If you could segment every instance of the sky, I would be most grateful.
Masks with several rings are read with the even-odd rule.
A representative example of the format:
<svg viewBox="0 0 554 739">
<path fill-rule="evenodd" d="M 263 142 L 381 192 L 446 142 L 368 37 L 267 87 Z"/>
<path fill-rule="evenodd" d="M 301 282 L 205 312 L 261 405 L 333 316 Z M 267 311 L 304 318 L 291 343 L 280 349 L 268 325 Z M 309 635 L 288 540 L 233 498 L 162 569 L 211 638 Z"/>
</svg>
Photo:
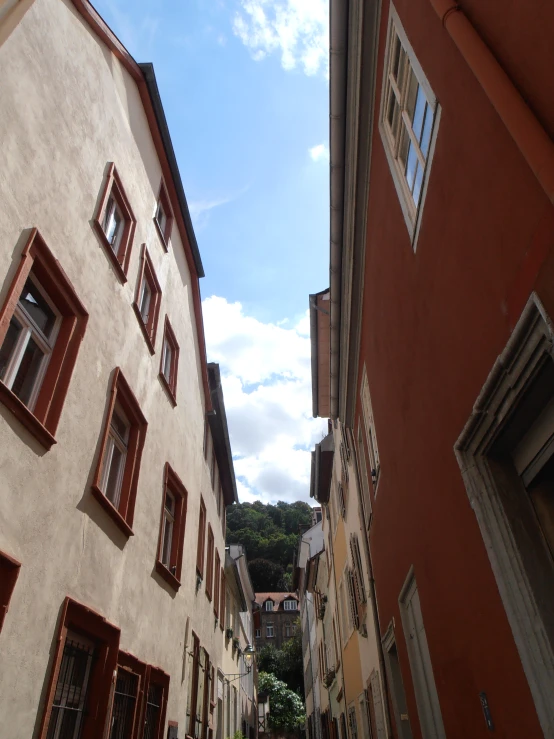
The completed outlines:
<svg viewBox="0 0 554 739">
<path fill-rule="evenodd" d="M 240 502 L 309 501 L 310 450 L 325 434 L 326 421 L 312 419 L 308 295 L 328 287 L 329 219 L 328 80 L 328 0 L 93 0 L 95 7 L 137 61 L 153 63 L 206 275 L 201 281 L 208 360 L 220 365 Z"/>
</svg>

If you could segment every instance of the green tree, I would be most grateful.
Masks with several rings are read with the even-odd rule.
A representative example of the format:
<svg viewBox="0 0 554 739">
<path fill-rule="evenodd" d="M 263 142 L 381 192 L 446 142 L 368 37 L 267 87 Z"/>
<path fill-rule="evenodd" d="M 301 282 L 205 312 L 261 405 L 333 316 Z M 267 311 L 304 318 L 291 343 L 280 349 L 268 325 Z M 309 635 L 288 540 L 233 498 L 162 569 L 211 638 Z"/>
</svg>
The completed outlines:
<svg viewBox="0 0 554 739">
<path fill-rule="evenodd" d="M 273 592 L 281 590 L 282 580 L 285 573 L 281 565 L 266 559 L 259 558 L 249 561 L 248 566 L 253 588 L 255 592 Z"/>
<path fill-rule="evenodd" d="M 297 731 L 305 722 L 305 707 L 299 696 L 293 691 L 288 689 L 285 683 L 280 680 L 272 673 L 259 672 L 258 693 L 267 694 L 269 698 L 269 722 L 270 728 L 287 732 Z"/>
</svg>

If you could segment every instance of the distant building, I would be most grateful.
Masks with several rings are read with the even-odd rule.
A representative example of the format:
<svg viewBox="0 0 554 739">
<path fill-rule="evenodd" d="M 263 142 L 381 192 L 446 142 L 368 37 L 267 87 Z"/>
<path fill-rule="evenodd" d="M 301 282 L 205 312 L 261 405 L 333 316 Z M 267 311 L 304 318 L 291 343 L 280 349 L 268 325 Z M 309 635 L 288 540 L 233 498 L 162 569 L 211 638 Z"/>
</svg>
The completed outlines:
<svg viewBox="0 0 554 739">
<path fill-rule="evenodd" d="M 257 650 L 266 644 L 272 644 L 278 648 L 295 633 L 299 611 L 299 599 L 295 593 L 287 592 L 274 592 L 270 593 L 255 593 L 256 608 L 255 629 L 255 641 Z"/>
</svg>

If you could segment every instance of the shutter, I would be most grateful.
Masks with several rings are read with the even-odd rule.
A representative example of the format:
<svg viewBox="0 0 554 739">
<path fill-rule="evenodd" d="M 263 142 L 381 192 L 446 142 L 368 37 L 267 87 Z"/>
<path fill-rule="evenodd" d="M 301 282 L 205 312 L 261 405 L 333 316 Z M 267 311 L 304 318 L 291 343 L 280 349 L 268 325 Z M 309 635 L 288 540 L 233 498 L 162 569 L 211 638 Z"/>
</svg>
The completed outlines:
<svg viewBox="0 0 554 739">
<path fill-rule="evenodd" d="M 353 564 L 357 594 L 359 603 L 365 603 L 367 599 L 366 596 L 365 587 L 361 562 L 361 557 L 358 538 L 356 534 L 352 534 L 350 540 L 351 555 Z"/>
<path fill-rule="evenodd" d="M 371 690 L 377 739 L 386 739 L 387 735 L 386 733 L 381 695 L 379 674 L 374 670 L 371 675 L 370 679 L 371 683 Z"/>
<path fill-rule="evenodd" d="M 347 579 L 349 599 L 350 608 L 351 616 L 352 623 L 355 629 L 359 629 L 359 622 L 358 607 L 354 583 L 354 577 L 351 570 L 347 570 Z"/>
</svg>

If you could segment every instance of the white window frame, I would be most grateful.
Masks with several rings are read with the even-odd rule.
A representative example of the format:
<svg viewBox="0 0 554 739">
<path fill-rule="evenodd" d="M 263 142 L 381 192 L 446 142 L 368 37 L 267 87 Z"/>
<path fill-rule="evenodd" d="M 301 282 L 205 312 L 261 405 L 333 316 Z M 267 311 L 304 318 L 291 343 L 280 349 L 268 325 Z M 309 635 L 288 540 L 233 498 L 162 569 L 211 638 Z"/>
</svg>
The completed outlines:
<svg viewBox="0 0 554 739">
<path fill-rule="evenodd" d="M 297 609 L 297 604 L 295 600 L 285 600 L 284 603 L 284 610 L 287 611 L 296 611 Z"/>
<path fill-rule="evenodd" d="M 116 484 L 115 499 L 110 501 L 115 508 L 118 508 L 121 497 L 122 484 L 126 466 L 128 447 L 131 428 L 131 423 L 117 402 L 112 414 L 103 462 L 103 466 L 100 484 L 100 489 L 107 498 L 107 493 L 106 488 L 110 473 L 112 463 L 114 447 L 117 446 L 122 455 Z M 128 424 L 125 437 L 122 437 L 114 426 L 112 418 L 116 415 Z"/>
<path fill-rule="evenodd" d="M 11 390 L 21 365 L 22 360 L 30 340 L 32 339 L 43 353 L 43 357 L 26 407 L 32 412 L 35 406 L 50 358 L 52 354 L 62 320 L 61 315 L 36 278 L 30 273 L 28 278 L 44 299 L 56 317 L 50 336 L 46 337 L 30 315 L 20 303 L 22 292 L 19 297 L 11 320 L 16 320 L 22 327 L 13 349 L 5 370 L 2 381 L 7 388 Z"/>
<path fill-rule="evenodd" d="M 118 255 L 121 242 L 125 230 L 126 220 L 125 215 L 122 210 L 113 194 L 113 188 L 109 194 L 102 227 L 107 240 L 116 257 Z M 111 240 L 109 237 L 110 228 L 112 223 L 115 219 L 116 213 L 119 217 L 119 222 L 116 226 Z"/>
<path fill-rule="evenodd" d="M 265 611 L 269 611 L 273 612 L 274 610 L 274 602 L 270 600 L 267 600 L 265 603 Z"/>
<path fill-rule="evenodd" d="M 275 636 L 274 626 L 274 622 L 267 622 L 266 625 L 266 638 L 274 638 Z"/>
<path fill-rule="evenodd" d="M 396 9 L 391 3 L 390 8 L 383 74 L 381 105 L 379 120 L 379 129 L 386 155 L 414 252 L 416 248 L 434 153 L 440 120 L 441 108 L 407 38 Z M 387 119 L 387 110 L 391 84 L 389 77 L 392 60 L 392 44 L 395 34 L 399 38 L 410 65 L 433 113 L 433 121 L 430 142 L 425 164 L 418 205 L 415 204 L 398 158 L 398 141 L 392 138 Z M 411 130 L 411 126 L 407 125 L 405 130 Z"/>
<path fill-rule="evenodd" d="M 261 638 L 262 632 L 262 630 L 257 628 L 256 630 L 255 628 L 255 638 Z"/>
</svg>

